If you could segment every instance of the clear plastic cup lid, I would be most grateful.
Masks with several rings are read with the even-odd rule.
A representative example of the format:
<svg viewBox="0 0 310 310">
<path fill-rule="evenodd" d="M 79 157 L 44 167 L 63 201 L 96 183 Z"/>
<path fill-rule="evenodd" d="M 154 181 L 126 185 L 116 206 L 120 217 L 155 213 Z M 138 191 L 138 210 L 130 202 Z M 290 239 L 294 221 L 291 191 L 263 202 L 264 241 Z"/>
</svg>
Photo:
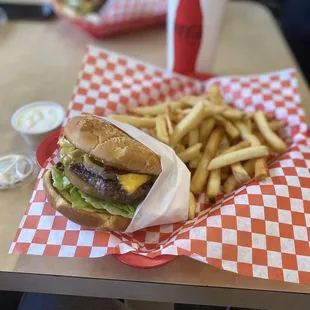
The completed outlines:
<svg viewBox="0 0 310 310">
<path fill-rule="evenodd" d="M 37 173 L 38 169 L 35 159 L 35 155 L 32 153 L 25 153 L 15 152 L 17 153 L 5 154 L 0 154 L 0 190 L 9 188 L 13 188 L 21 185 L 28 181 L 32 180 Z"/>
</svg>

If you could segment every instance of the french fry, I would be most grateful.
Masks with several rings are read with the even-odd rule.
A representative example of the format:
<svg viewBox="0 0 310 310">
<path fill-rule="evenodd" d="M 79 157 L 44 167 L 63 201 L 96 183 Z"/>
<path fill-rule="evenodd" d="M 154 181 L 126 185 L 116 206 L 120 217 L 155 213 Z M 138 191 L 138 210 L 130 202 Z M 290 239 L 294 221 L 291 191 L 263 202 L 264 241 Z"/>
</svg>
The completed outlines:
<svg viewBox="0 0 310 310">
<path fill-rule="evenodd" d="M 265 115 L 265 116 L 268 121 L 271 121 L 275 119 L 275 117 L 273 113 L 268 112 L 263 114 Z M 253 120 L 255 113 L 256 112 L 246 112 L 247 117 L 252 118 Z"/>
<path fill-rule="evenodd" d="M 206 197 L 210 198 L 214 198 L 215 197 L 220 193 L 221 181 L 221 170 L 220 168 L 218 169 L 211 170 L 209 176 L 207 184 L 206 193 Z"/>
<path fill-rule="evenodd" d="M 231 139 L 235 140 L 239 138 L 240 136 L 240 131 L 229 121 L 223 118 L 222 116 L 216 115 L 214 118 L 217 124 L 218 124 L 224 127 L 226 133 Z"/>
<path fill-rule="evenodd" d="M 158 138 L 156 137 L 156 133 L 155 129 L 151 128 L 149 128 L 148 131 L 149 135 L 150 135 L 155 138 Z"/>
<path fill-rule="evenodd" d="M 236 125 L 239 129 L 241 132 L 241 137 L 246 140 L 250 141 L 252 146 L 257 146 L 262 144 L 259 140 L 255 135 L 251 133 L 247 126 L 243 123 L 241 122 L 237 122 Z M 255 165 L 255 176 L 258 180 L 262 180 L 266 178 L 267 174 L 267 172 L 266 157 L 261 157 L 256 160 Z M 269 149 L 268 147 L 268 151 L 269 153 Z"/>
<path fill-rule="evenodd" d="M 183 118 L 183 116 L 178 114 L 172 113 L 171 112 L 170 117 L 171 121 L 176 124 Z"/>
<path fill-rule="evenodd" d="M 209 174 L 208 168 L 209 164 L 215 155 L 219 146 L 220 143 L 223 137 L 224 133 L 222 128 L 216 128 L 212 132 L 208 141 L 205 147 L 203 155 L 195 172 L 192 178 L 191 185 L 191 191 L 196 194 L 198 194 L 202 192 Z"/>
<path fill-rule="evenodd" d="M 199 130 L 200 142 L 202 142 L 204 146 L 206 144 L 211 133 L 215 125 L 215 120 L 212 118 L 208 118 L 204 120 L 203 120 L 201 124 L 200 125 Z"/>
<path fill-rule="evenodd" d="M 186 134 L 182 139 L 182 144 L 185 146 L 189 146 L 189 134 Z"/>
<path fill-rule="evenodd" d="M 231 169 L 234 176 L 238 183 L 242 184 L 247 182 L 250 181 L 251 178 L 250 177 L 243 167 L 240 162 L 238 162 L 231 165 Z"/>
<path fill-rule="evenodd" d="M 217 105 L 208 100 L 206 97 L 202 96 L 184 96 L 181 100 L 183 103 L 192 106 L 194 106 L 199 103 L 203 103 L 206 109 L 210 116 L 215 115 L 221 114 L 222 113 L 227 109 L 230 107 L 223 105 Z"/>
<path fill-rule="evenodd" d="M 202 103 L 198 103 L 192 110 L 189 114 L 184 117 L 176 126 L 174 132 L 171 136 L 171 140 L 170 142 L 173 148 L 185 135 L 193 129 L 197 127 L 198 127 L 201 122 L 206 116 L 206 115 L 203 104 Z"/>
<path fill-rule="evenodd" d="M 160 115 L 156 117 L 156 134 L 159 140 L 162 142 L 166 144 L 169 144 L 169 139 L 166 122 L 164 116 L 162 115 Z"/>
<path fill-rule="evenodd" d="M 222 168 L 221 171 L 221 183 L 225 182 L 229 177 L 231 174 L 224 172 Z"/>
<path fill-rule="evenodd" d="M 188 219 L 191 220 L 195 218 L 196 205 L 196 201 L 194 196 L 192 192 L 190 192 L 189 199 L 189 206 Z"/>
<path fill-rule="evenodd" d="M 217 105 L 224 105 L 224 101 L 219 88 L 216 84 L 213 84 L 208 88 L 207 93 L 207 94 L 211 102 Z"/>
<path fill-rule="evenodd" d="M 191 169 L 196 169 L 198 166 L 201 159 L 202 155 L 200 152 L 197 157 L 194 159 L 190 161 L 189 166 Z"/>
<path fill-rule="evenodd" d="M 244 123 L 248 129 L 248 130 L 251 134 L 253 131 L 253 123 L 251 119 L 249 118 L 245 118 L 244 121 Z"/>
<path fill-rule="evenodd" d="M 179 153 L 177 153 L 178 157 L 185 163 L 189 162 L 194 159 L 197 158 L 200 153 L 200 150 L 202 146 L 201 142 L 196 144 L 190 147 Z"/>
<path fill-rule="evenodd" d="M 247 126 L 242 122 L 236 122 L 235 124 L 238 129 L 239 129 L 241 134 L 241 138 L 246 141 L 250 141 L 251 145 L 254 146 L 260 145 L 260 143 L 257 137 L 251 133 Z"/>
<path fill-rule="evenodd" d="M 159 114 L 164 114 L 168 105 L 171 106 L 178 108 L 181 108 L 185 106 L 185 105 L 183 102 L 179 101 L 175 102 L 167 102 L 160 104 L 152 106 L 140 107 L 129 108 L 129 112 L 144 116 L 154 115 L 155 116 Z"/>
<path fill-rule="evenodd" d="M 156 124 L 156 118 L 146 117 L 140 117 L 127 115 L 111 114 L 107 116 L 109 118 L 120 122 L 129 124 L 138 128 L 154 128 Z"/>
<path fill-rule="evenodd" d="M 267 143 L 265 139 L 260 132 L 256 131 L 253 133 L 260 142 L 262 145 L 267 145 Z"/>
<path fill-rule="evenodd" d="M 199 129 L 198 127 L 192 130 L 188 133 L 188 138 L 189 136 L 188 146 L 192 146 L 198 143 L 199 141 Z"/>
<path fill-rule="evenodd" d="M 182 115 L 186 115 L 190 113 L 192 109 L 193 108 L 183 109 L 177 108 L 176 107 L 175 112 Z"/>
<path fill-rule="evenodd" d="M 241 120 L 244 116 L 245 114 L 246 113 L 237 109 L 231 108 L 226 107 L 228 108 L 226 109 L 222 112 L 222 116 L 228 120 L 232 121 Z"/>
<path fill-rule="evenodd" d="M 274 120 L 272 121 L 271 121 L 268 123 L 269 127 L 272 131 L 277 131 L 283 128 L 284 128 L 285 124 L 283 121 L 278 120 Z"/>
<path fill-rule="evenodd" d="M 273 113 L 269 112 L 268 112 L 264 114 L 266 115 L 265 116 L 268 121 L 271 121 L 275 119 L 275 117 Z"/>
<path fill-rule="evenodd" d="M 269 145 L 268 144 L 266 140 L 264 138 L 261 133 L 256 131 L 256 132 L 253 133 L 260 142 L 262 146 L 263 145 L 264 145 L 268 147 L 269 153 L 275 153 L 275 150 Z"/>
<path fill-rule="evenodd" d="M 222 153 L 222 155 L 226 154 L 247 148 L 251 146 L 251 143 L 248 141 L 242 141 L 237 144 L 232 146 L 228 149 Z"/>
<path fill-rule="evenodd" d="M 219 146 L 218 153 L 218 154 L 222 154 L 224 152 L 229 149 L 230 145 L 229 141 L 226 135 L 224 135 L 221 142 Z"/>
<path fill-rule="evenodd" d="M 201 96 L 185 96 L 181 98 L 181 102 L 182 102 L 187 105 L 194 106 L 199 103 L 201 102 L 204 103 L 211 103 L 210 101 L 205 98 L 207 97 Z"/>
<path fill-rule="evenodd" d="M 171 135 L 173 134 L 174 130 L 172 122 L 169 116 L 170 115 L 165 114 L 164 118 L 165 116 L 166 125 L 167 123 L 168 134 Z"/>
<path fill-rule="evenodd" d="M 229 166 L 224 166 L 226 167 L 222 167 L 221 170 L 222 173 L 230 175 L 231 173 L 231 167 Z"/>
<path fill-rule="evenodd" d="M 179 144 L 176 145 L 174 149 L 175 151 L 175 153 L 180 153 L 184 151 L 186 150 L 184 149 L 186 149 L 184 145 L 179 143 Z"/>
<path fill-rule="evenodd" d="M 279 153 L 281 154 L 287 151 L 287 146 L 284 141 L 277 136 L 270 128 L 268 124 L 267 120 L 263 112 L 259 111 L 255 113 L 254 118 L 254 119 L 259 130 L 269 145 Z"/>
<path fill-rule="evenodd" d="M 223 185 L 223 192 L 226 194 L 230 193 L 236 189 L 240 184 L 236 179 L 234 175 L 230 175 Z M 243 166 L 243 167 L 249 176 L 252 177 L 254 174 L 254 168 L 255 160 L 252 159 L 252 160 L 247 161 Z"/>
<path fill-rule="evenodd" d="M 267 170 L 266 157 L 260 157 L 262 158 L 258 158 L 255 162 L 255 177 L 256 179 L 262 181 L 260 180 L 265 180 L 267 176 Z"/>
<path fill-rule="evenodd" d="M 233 152 L 223 154 L 213 159 L 210 163 L 208 167 L 208 170 L 212 170 L 218 168 L 238 162 L 248 160 L 253 158 L 257 158 L 265 156 L 269 155 L 268 154 L 268 148 L 265 146 L 259 145 L 261 146 L 253 146 Z"/>
</svg>

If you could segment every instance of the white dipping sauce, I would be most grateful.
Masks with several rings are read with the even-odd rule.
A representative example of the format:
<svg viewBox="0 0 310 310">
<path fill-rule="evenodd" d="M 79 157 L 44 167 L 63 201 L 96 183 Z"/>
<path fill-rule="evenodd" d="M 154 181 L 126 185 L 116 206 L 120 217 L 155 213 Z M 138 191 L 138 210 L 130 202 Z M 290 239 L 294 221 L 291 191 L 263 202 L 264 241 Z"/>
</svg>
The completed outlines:
<svg viewBox="0 0 310 310">
<path fill-rule="evenodd" d="M 40 105 L 35 105 L 26 107 L 17 114 L 15 120 L 15 125 L 16 129 L 24 132 L 31 133 L 40 133 L 48 131 L 58 126 L 60 121 L 63 119 L 63 109 L 57 105 L 44 104 Z"/>
</svg>

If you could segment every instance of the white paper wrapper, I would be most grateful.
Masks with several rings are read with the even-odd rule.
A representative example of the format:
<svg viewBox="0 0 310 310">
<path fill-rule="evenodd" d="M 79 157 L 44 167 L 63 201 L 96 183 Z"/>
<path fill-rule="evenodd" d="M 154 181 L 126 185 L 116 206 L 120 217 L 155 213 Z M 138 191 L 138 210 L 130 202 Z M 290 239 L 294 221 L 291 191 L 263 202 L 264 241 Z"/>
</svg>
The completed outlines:
<svg viewBox="0 0 310 310">
<path fill-rule="evenodd" d="M 146 146 L 161 157 L 161 165 L 162 171 L 144 201 L 137 208 L 135 215 L 125 233 L 130 233 L 150 226 L 168 224 L 183 221 L 188 219 L 189 198 L 190 186 L 190 172 L 186 166 L 176 155 L 174 150 L 140 130 L 130 125 L 118 122 L 110 119 L 103 118 L 124 131 L 133 138 Z"/>
</svg>

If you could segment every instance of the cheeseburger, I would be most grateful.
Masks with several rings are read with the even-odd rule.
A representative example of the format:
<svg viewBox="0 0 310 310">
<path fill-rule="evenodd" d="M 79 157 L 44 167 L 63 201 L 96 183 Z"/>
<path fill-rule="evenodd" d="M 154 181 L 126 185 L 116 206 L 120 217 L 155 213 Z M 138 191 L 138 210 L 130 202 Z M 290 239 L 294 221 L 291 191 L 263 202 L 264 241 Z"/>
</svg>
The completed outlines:
<svg viewBox="0 0 310 310">
<path fill-rule="evenodd" d="M 69 219 L 78 224 L 101 230 L 113 230 L 124 231 L 129 224 L 139 203 L 144 200 L 161 171 L 160 157 L 145 146 L 132 138 L 118 128 L 98 117 L 86 115 L 70 118 L 64 129 L 64 135 L 59 139 L 60 151 L 60 160 L 57 166 L 53 167 L 45 173 L 43 182 L 48 201 L 52 207 Z"/>
</svg>

